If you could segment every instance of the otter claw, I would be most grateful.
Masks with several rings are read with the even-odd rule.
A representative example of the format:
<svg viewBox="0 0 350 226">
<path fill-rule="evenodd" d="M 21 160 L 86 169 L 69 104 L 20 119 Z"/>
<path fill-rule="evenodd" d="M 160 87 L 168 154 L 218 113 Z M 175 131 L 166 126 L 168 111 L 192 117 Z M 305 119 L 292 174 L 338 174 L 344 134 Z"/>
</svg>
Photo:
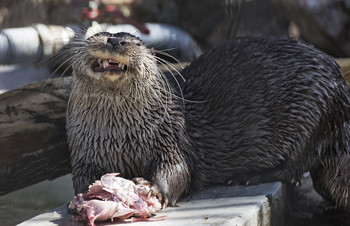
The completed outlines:
<svg viewBox="0 0 350 226">
<path fill-rule="evenodd" d="M 166 205 L 165 201 L 162 205 L 162 209 L 163 211 L 166 207 Z"/>
<path fill-rule="evenodd" d="M 157 184 L 153 184 L 141 177 L 137 177 L 132 179 L 132 181 L 136 184 L 140 184 L 144 186 L 148 186 L 150 189 L 150 190 L 147 195 L 148 199 L 149 198 L 153 195 L 156 196 L 159 201 L 162 205 L 162 209 L 164 209 L 168 204 L 168 200 L 160 191 L 159 187 Z"/>
<path fill-rule="evenodd" d="M 142 184 L 140 185 L 151 187 L 151 183 L 143 178 L 141 177 L 136 177 L 131 180 L 136 184 Z"/>
<path fill-rule="evenodd" d="M 152 190 L 151 189 L 148 193 L 147 198 L 150 198 L 152 194 Z"/>
</svg>

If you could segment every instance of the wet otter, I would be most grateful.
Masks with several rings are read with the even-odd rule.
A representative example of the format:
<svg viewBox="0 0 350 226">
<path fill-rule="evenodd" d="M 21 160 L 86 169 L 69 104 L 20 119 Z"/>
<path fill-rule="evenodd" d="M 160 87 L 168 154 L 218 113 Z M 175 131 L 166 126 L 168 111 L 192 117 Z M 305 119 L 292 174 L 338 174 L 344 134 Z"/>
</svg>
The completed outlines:
<svg viewBox="0 0 350 226">
<path fill-rule="evenodd" d="M 183 80 L 174 78 L 166 79 L 158 69 L 156 57 L 137 37 L 126 33 L 113 34 L 102 32 L 88 38 L 84 44 L 76 50 L 73 66 L 73 83 L 67 111 L 67 134 L 70 147 L 73 178 L 76 193 L 86 191 L 89 184 L 105 173 L 118 172 L 125 178 L 141 177 L 150 182 L 155 193 L 161 194 L 164 203 L 172 205 L 185 193 L 212 184 L 253 184 L 278 180 L 286 182 L 298 181 L 305 171 L 310 170 L 319 191 L 330 196 L 340 207 L 349 208 L 348 196 L 349 186 L 349 129 L 348 117 L 350 98 L 349 89 L 333 59 L 320 51 L 290 38 L 238 38 L 223 44 L 204 54 L 182 71 Z"/>
</svg>

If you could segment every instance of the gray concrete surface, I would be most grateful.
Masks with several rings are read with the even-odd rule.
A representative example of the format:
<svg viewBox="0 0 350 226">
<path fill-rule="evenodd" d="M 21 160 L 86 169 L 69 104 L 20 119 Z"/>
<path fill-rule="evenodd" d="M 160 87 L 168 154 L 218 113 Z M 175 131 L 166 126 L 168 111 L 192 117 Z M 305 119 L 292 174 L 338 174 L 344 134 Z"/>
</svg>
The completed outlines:
<svg viewBox="0 0 350 226">
<path fill-rule="evenodd" d="M 0 196 L 0 226 L 12 226 L 29 219 L 44 212 L 49 211 L 70 201 L 74 195 L 74 192 L 71 175 L 69 174 L 64 176 L 57 178 L 51 181 L 47 180 L 36 184 L 10 193 L 2 196 Z"/>
<path fill-rule="evenodd" d="M 166 216 L 166 220 L 153 222 L 136 222 L 132 224 L 136 226 L 149 225 L 161 226 L 180 225 L 216 225 L 251 226 L 269 226 L 267 225 L 279 226 L 284 225 L 285 199 L 285 194 L 284 187 L 280 182 L 263 184 L 255 186 L 231 186 L 211 187 L 190 197 L 178 203 L 178 207 L 170 207 L 157 213 L 157 216 Z M 48 226 L 52 225 L 69 226 L 85 225 L 83 223 L 72 221 L 71 216 L 67 213 L 66 206 L 61 206 L 55 210 L 42 214 L 20 224 L 20 226 Z M 117 223 L 100 223 L 96 225 L 112 225 Z"/>
</svg>

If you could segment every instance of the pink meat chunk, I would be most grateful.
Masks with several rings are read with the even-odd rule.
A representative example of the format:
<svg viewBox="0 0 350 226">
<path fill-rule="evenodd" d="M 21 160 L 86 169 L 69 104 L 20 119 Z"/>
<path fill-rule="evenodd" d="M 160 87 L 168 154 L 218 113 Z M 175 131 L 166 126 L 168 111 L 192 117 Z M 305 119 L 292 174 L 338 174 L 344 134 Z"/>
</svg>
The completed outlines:
<svg viewBox="0 0 350 226">
<path fill-rule="evenodd" d="M 111 173 L 102 176 L 100 180 L 96 180 L 93 184 L 89 186 L 89 191 L 85 194 L 78 194 L 71 203 L 69 208 L 73 211 L 78 213 L 80 217 L 75 216 L 74 219 L 83 219 L 90 225 L 95 225 L 94 222 L 110 220 L 117 218 L 123 220 L 132 216 L 139 217 L 145 219 L 154 215 L 157 211 L 161 209 L 161 204 L 157 198 L 150 193 L 150 189 L 148 186 L 136 185 L 131 181 L 118 176 L 118 173 Z M 162 220 L 165 218 L 156 218 Z"/>
<path fill-rule="evenodd" d="M 105 221 L 109 219 L 113 220 L 113 218 L 122 218 L 125 216 L 131 216 L 135 211 L 129 207 L 125 206 L 120 202 L 108 201 L 97 200 L 93 199 L 86 202 L 82 205 L 82 209 L 86 210 L 86 216 L 84 215 L 85 220 L 87 218 L 90 224 L 93 225 L 95 221 Z M 85 210 L 84 213 L 85 215 Z"/>
</svg>

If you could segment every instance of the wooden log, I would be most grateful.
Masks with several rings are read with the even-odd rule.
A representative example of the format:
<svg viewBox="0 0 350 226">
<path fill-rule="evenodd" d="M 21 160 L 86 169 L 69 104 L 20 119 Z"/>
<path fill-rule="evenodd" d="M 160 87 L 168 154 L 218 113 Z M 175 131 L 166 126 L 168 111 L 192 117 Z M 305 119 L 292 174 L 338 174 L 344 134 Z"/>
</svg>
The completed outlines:
<svg viewBox="0 0 350 226">
<path fill-rule="evenodd" d="M 10 192 L 47 179 L 52 179 L 70 172 L 69 153 L 65 133 L 65 112 L 70 88 L 71 78 L 62 78 L 49 80 L 33 84 L 4 93 L 0 97 L 0 191 L 0 195 Z"/>
</svg>

